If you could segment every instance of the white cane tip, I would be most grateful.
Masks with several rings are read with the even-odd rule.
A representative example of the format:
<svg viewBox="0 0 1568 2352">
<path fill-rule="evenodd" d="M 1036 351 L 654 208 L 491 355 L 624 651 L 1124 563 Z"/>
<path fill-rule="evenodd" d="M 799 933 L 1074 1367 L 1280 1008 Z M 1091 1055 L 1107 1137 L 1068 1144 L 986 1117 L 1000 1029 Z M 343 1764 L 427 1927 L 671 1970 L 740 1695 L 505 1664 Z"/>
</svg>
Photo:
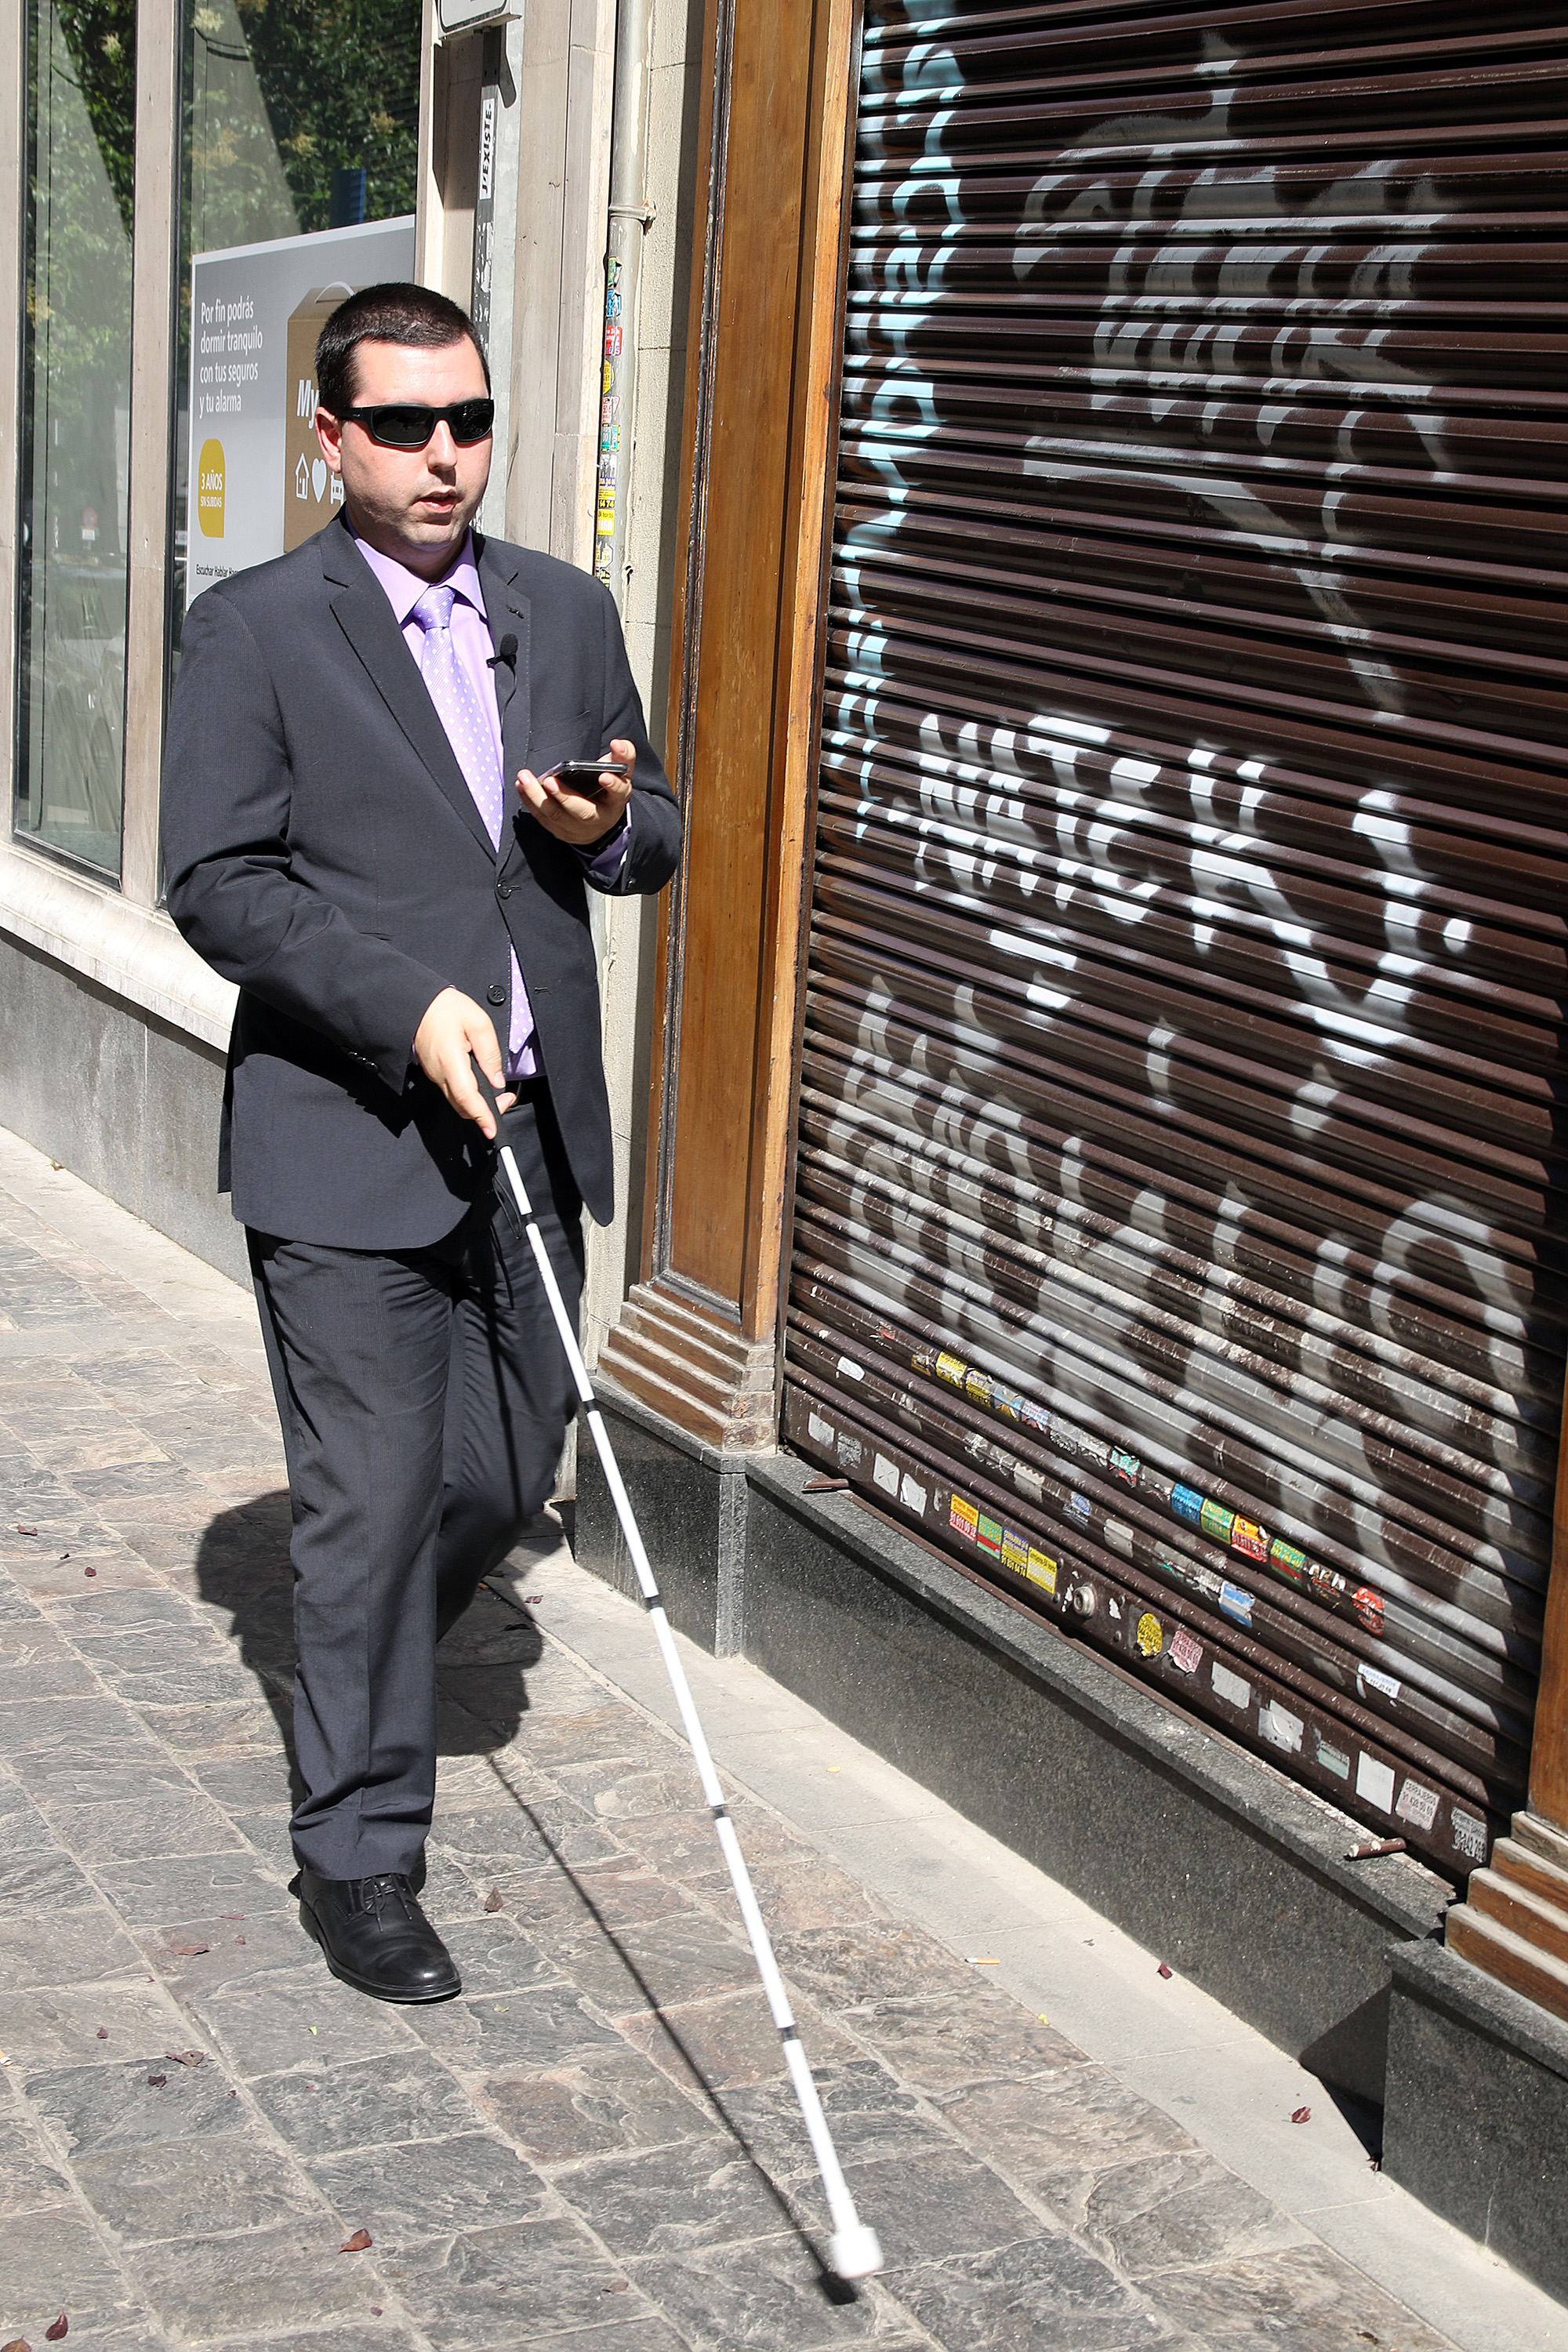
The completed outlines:
<svg viewBox="0 0 1568 2352">
<path fill-rule="evenodd" d="M 875 2231 L 865 2225 L 858 2224 L 836 2232 L 829 2242 L 829 2263 L 834 2274 L 845 2281 L 853 2281 L 879 2273 L 883 2266 L 883 2254 Z"/>
</svg>

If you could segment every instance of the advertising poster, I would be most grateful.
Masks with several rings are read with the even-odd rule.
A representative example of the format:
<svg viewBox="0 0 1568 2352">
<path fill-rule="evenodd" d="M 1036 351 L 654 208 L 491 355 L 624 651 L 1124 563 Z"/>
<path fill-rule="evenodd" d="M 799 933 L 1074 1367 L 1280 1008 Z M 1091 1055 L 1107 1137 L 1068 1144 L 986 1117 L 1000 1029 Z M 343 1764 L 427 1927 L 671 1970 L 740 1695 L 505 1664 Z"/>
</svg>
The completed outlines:
<svg viewBox="0 0 1568 2352">
<path fill-rule="evenodd" d="M 321 326 L 337 303 L 360 287 L 414 276 L 414 220 L 407 217 L 198 255 L 193 257 L 186 604 L 216 581 L 294 549 L 330 520 L 341 500 L 341 487 L 321 458 L 312 423 L 316 403 L 314 347 Z"/>
</svg>

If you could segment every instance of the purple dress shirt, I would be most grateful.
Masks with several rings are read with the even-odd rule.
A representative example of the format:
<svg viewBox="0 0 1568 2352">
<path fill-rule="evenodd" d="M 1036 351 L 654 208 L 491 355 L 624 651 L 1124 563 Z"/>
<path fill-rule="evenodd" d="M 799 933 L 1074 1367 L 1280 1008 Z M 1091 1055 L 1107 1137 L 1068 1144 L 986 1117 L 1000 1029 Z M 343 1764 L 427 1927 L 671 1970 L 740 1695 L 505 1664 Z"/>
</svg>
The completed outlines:
<svg viewBox="0 0 1568 2352">
<path fill-rule="evenodd" d="M 426 581 L 355 536 L 359 551 L 387 596 L 415 665 L 420 666 L 425 631 L 413 611 L 429 586 L 441 583 L 455 591 L 449 630 L 455 655 L 490 727 L 498 764 L 501 765 L 504 794 L 516 787 L 504 774 L 500 720 L 491 663 L 494 648 L 469 532 L 454 563 L 436 584 Z M 511 1013 L 506 1056 L 506 1076 L 520 1081 L 536 1076 L 535 1025 L 515 950 L 510 954 Z M 578 851 L 590 879 L 601 888 L 611 886 L 620 872 L 630 840 L 625 820 L 600 848 Z"/>
</svg>

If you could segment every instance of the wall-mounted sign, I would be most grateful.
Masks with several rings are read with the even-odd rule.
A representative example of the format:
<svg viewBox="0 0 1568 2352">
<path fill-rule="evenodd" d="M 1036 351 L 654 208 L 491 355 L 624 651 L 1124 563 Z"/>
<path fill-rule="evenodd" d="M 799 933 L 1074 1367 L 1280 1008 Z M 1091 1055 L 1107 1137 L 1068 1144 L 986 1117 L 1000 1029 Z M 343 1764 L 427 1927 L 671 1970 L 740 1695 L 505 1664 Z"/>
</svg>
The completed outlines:
<svg viewBox="0 0 1568 2352">
<path fill-rule="evenodd" d="M 196 255 L 192 263 L 190 419 L 186 604 L 214 582 L 290 551 L 328 523 L 341 499 L 341 488 L 321 457 L 313 429 L 316 397 L 314 348 L 321 323 L 346 293 L 374 283 L 413 278 L 414 221 L 406 218 Z"/>
<path fill-rule="evenodd" d="M 522 17 L 522 0 L 437 0 L 437 26 L 442 37 L 451 37 Z"/>
</svg>

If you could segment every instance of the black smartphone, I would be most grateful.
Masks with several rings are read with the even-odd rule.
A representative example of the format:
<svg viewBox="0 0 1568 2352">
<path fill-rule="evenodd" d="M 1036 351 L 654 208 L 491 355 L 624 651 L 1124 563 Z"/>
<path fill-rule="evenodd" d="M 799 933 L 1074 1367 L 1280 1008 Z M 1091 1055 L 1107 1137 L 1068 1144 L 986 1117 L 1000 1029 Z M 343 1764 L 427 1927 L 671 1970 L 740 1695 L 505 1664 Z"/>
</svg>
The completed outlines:
<svg viewBox="0 0 1568 2352">
<path fill-rule="evenodd" d="M 629 772 L 627 762 L 607 758 L 600 761 L 568 761 L 561 763 L 549 772 L 559 782 L 581 796 L 595 800 L 601 796 L 604 789 L 600 780 L 605 773 L 622 778 Z"/>
</svg>

